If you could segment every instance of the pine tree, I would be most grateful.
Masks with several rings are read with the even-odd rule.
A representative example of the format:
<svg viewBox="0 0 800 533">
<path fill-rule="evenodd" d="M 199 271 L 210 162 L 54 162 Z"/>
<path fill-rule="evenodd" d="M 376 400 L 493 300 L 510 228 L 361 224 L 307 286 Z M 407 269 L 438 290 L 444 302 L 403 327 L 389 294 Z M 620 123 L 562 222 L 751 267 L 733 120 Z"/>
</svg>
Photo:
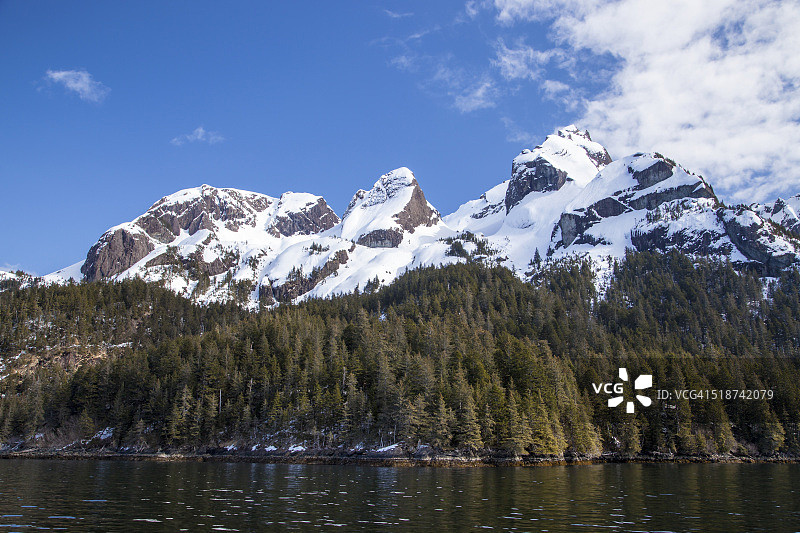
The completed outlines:
<svg viewBox="0 0 800 533">
<path fill-rule="evenodd" d="M 531 442 L 530 427 L 526 416 L 520 414 L 519 408 L 514 393 L 509 389 L 506 400 L 504 415 L 499 431 L 500 437 L 500 446 L 505 450 L 514 454 L 520 454 L 525 453 L 527 447 Z"/>
<path fill-rule="evenodd" d="M 481 428 L 478 422 L 475 410 L 475 405 L 471 394 L 466 394 L 465 399 L 456 413 L 456 418 L 454 435 L 454 439 L 457 446 L 463 449 L 475 452 L 483 446 L 481 435 Z"/>
<path fill-rule="evenodd" d="M 641 426 L 639 421 L 636 417 L 632 417 L 621 424 L 620 443 L 619 452 L 630 455 L 638 454 L 641 450 Z"/>
<path fill-rule="evenodd" d="M 213 391 L 205 394 L 202 414 L 201 435 L 203 442 L 209 442 L 215 436 L 216 430 L 216 421 L 219 409 L 218 402 L 218 396 Z"/>
<path fill-rule="evenodd" d="M 429 426 L 429 416 L 426 409 L 427 407 L 424 396 L 420 394 L 415 397 L 413 401 L 404 398 L 399 427 L 399 438 L 404 440 L 410 444 L 415 445 L 426 436 L 426 431 Z"/>
<path fill-rule="evenodd" d="M 554 431 L 553 424 L 540 394 L 537 394 L 535 398 L 528 402 L 531 406 L 530 424 L 532 431 L 532 448 L 536 454 L 553 455 L 557 455 L 563 452 L 563 444 L 558 440 Z"/>
<path fill-rule="evenodd" d="M 188 385 L 184 385 L 183 389 L 176 397 L 173 403 L 167 423 L 169 442 L 175 445 L 182 444 L 186 441 L 188 434 L 188 427 L 192 402 L 191 392 L 188 387 Z"/>
<path fill-rule="evenodd" d="M 449 448 L 452 437 L 451 427 L 453 416 L 452 412 L 446 405 L 444 399 L 440 393 L 437 400 L 436 408 L 433 414 L 430 418 L 429 433 L 430 444 L 435 447 L 440 448 Z"/>
<path fill-rule="evenodd" d="M 491 409 L 488 403 L 484 407 L 482 415 L 480 419 L 481 435 L 481 439 L 486 447 L 492 447 L 497 446 L 496 432 L 495 434 L 496 423 L 493 416 L 492 417 Z"/>
<path fill-rule="evenodd" d="M 715 451 L 719 453 L 729 453 L 736 450 L 736 441 L 733 435 L 730 421 L 724 409 L 724 406 L 721 401 L 714 401 L 710 408 L 710 413 L 713 430 L 713 442 Z"/>
<path fill-rule="evenodd" d="M 761 437 L 758 443 L 760 452 L 768 455 L 772 455 L 778 452 L 783 445 L 785 438 L 785 430 L 775 414 L 766 404 L 762 411 L 763 415 L 760 422 L 761 426 Z"/>
<path fill-rule="evenodd" d="M 80 433 L 82 438 L 88 438 L 95 434 L 97 430 L 94 420 L 89 416 L 88 412 L 84 409 L 82 410 L 78 420 L 78 425 Z"/>
</svg>

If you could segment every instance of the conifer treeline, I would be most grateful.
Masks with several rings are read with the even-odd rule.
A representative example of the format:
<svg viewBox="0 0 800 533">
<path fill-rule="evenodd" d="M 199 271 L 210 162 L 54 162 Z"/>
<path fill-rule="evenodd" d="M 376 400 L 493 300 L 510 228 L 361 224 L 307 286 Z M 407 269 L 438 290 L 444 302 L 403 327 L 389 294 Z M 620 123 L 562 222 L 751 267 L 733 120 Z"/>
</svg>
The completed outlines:
<svg viewBox="0 0 800 533">
<path fill-rule="evenodd" d="M 0 348 L 4 357 L 22 350 L 43 351 L 58 344 L 133 343 L 116 354 L 69 372 L 58 365 L 40 365 L 22 380 L 11 377 L 1 381 L 0 436 L 6 441 L 40 434 L 54 441 L 90 435 L 111 426 L 115 445 L 152 449 L 213 447 L 231 441 L 280 445 L 297 442 L 316 447 L 355 446 L 398 442 L 461 450 L 543 454 L 616 452 L 751 453 L 800 452 L 797 424 L 800 411 L 800 274 L 790 270 L 766 289 L 754 274 L 736 272 L 729 264 L 691 260 L 683 255 L 637 253 L 614 267 L 612 280 L 602 298 L 596 294 L 591 267 L 578 259 L 547 265 L 531 284 L 522 282 L 506 269 L 470 264 L 414 270 L 376 292 L 351 295 L 249 314 L 231 305 L 201 308 L 142 281 L 7 290 L 0 294 Z M 632 375 L 653 374 L 654 388 L 672 390 L 773 390 L 772 400 L 659 400 L 632 415 L 606 406 L 607 394 L 595 394 L 592 383 L 614 382 L 621 365 Z"/>
</svg>

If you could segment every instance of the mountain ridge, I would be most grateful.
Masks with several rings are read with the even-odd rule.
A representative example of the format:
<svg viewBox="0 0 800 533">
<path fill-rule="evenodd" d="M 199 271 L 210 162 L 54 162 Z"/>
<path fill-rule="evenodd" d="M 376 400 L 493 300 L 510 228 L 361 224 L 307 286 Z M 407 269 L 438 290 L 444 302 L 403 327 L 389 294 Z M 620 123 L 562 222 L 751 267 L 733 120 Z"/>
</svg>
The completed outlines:
<svg viewBox="0 0 800 533">
<path fill-rule="evenodd" d="M 286 192 L 278 198 L 259 193 L 204 185 L 165 196 L 134 220 L 109 228 L 88 251 L 86 260 L 44 277 L 48 282 L 63 282 L 69 279 L 110 280 L 136 277 L 163 283 L 177 293 L 204 302 L 233 300 L 250 307 L 344 293 L 385 285 L 410 268 L 473 260 L 504 265 L 528 280 L 541 262 L 575 254 L 591 257 L 601 280 L 614 259 L 621 259 L 628 248 L 659 251 L 678 250 L 692 255 L 718 257 L 770 277 L 800 262 L 800 195 L 762 205 L 726 207 L 716 196 L 710 183 L 658 153 L 638 153 L 613 161 L 604 147 L 591 139 L 589 133 L 571 125 L 548 136 L 541 145 L 523 151 L 512 160 L 511 177 L 444 217 L 428 202 L 414 173 L 404 166 L 382 175 L 369 190 L 357 190 L 341 219 L 322 197 L 307 193 Z"/>
</svg>

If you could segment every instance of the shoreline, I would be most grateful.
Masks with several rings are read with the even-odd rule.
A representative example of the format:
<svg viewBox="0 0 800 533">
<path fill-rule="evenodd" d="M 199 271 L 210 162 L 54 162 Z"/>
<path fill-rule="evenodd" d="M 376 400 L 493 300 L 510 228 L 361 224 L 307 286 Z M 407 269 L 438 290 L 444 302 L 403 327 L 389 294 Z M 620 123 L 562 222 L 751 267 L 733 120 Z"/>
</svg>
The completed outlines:
<svg viewBox="0 0 800 533">
<path fill-rule="evenodd" d="M 392 467 L 474 468 L 489 467 L 532 467 L 635 463 L 640 464 L 767 464 L 800 464 L 800 456 L 781 455 L 777 456 L 737 456 L 731 455 L 709 456 L 689 456 L 665 454 L 632 456 L 611 454 L 595 457 L 545 457 L 525 456 L 513 457 L 436 455 L 421 457 L 393 455 L 389 456 L 372 455 L 312 454 L 201 453 L 168 453 L 164 452 L 146 453 L 115 451 L 83 451 L 37 450 L 33 449 L 20 451 L 0 451 L 0 459 L 81 460 L 175 462 L 212 462 L 227 463 L 337 465 Z"/>
</svg>

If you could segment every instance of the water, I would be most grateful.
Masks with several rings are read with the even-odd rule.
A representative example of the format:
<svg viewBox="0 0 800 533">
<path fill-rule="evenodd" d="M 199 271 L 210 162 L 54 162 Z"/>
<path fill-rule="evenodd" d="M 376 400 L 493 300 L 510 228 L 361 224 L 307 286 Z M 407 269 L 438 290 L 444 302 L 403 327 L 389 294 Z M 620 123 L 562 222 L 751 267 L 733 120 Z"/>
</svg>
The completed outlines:
<svg viewBox="0 0 800 533">
<path fill-rule="evenodd" d="M 633 464 L 527 468 L 392 468 L 347 466 L 32 460 L 0 460 L 0 531 L 66 530 L 73 531 L 282 531 L 286 530 L 387 531 L 423 531 L 432 532 L 477 530 L 520 531 L 800 531 L 800 465 L 762 464 L 658 465 Z"/>
</svg>

